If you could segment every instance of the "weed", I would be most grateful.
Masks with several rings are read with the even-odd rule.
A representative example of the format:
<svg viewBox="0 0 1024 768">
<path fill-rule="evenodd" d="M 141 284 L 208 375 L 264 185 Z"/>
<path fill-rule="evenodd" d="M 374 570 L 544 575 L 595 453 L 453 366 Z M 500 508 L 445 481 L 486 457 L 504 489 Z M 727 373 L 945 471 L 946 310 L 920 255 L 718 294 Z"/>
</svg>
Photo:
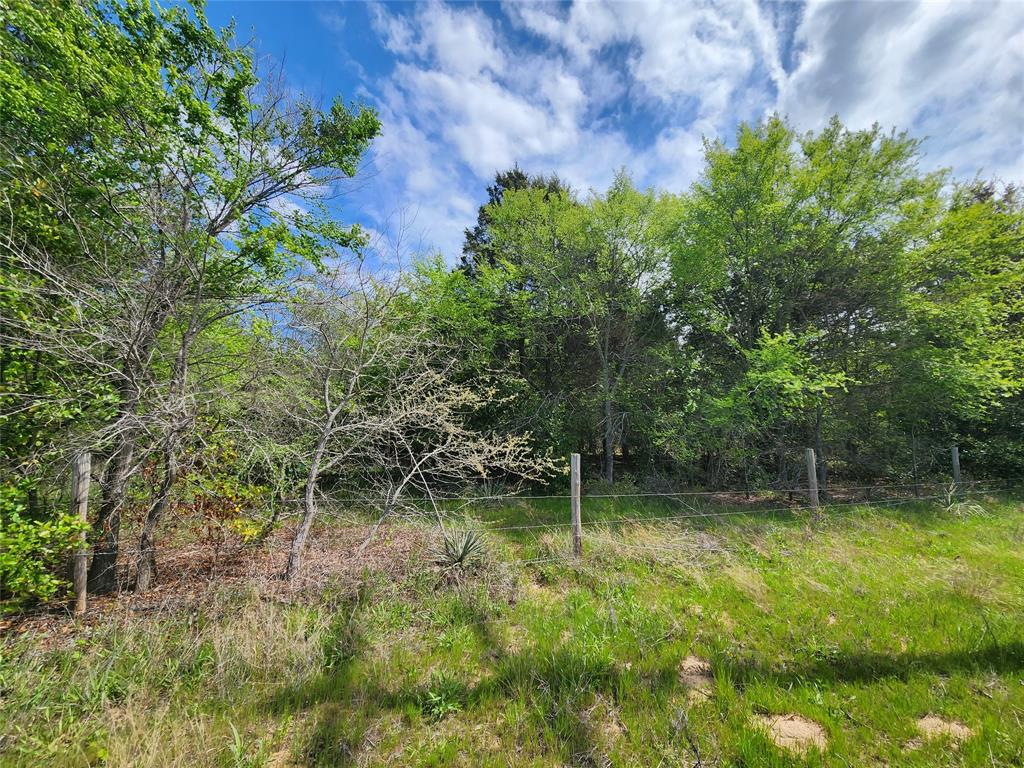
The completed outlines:
<svg viewBox="0 0 1024 768">
<path fill-rule="evenodd" d="M 230 768 L 260 768 L 266 764 L 268 752 L 263 740 L 258 738 L 248 745 L 245 738 L 238 730 L 234 723 L 229 722 L 231 738 L 228 744 L 228 753 L 230 757 Z"/>
<path fill-rule="evenodd" d="M 444 533 L 440 542 L 433 552 L 433 562 L 446 570 L 465 570 L 482 559 L 486 550 L 483 534 L 471 529 L 462 531 L 448 532 Z"/>
<path fill-rule="evenodd" d="M 583 562 L 506 566 L 521 588 L 513 603 L 495 599 L 487 578 L 498 566 L 475 570 L 452 589 L 437 590 L 435 577 L 397 569 L 322 591 L 306 590 L 298 604 L 268 599 L 256 589 L 212 590 L 194 607 L 166 612 L 115 611 L 74 635 L 30 629 L 0 637 L 0 766 L 151 767 L 288 765 L 292 755 L 303 765 L 652 765 L 869 765 L 1008 768 L 1022 764 L 1024 737 L 1015 715 L 1024 709 L 1024 597 L 1019 576 L 1024 505 L 1004 496 L 985 501 L 986 514 L 950 514 L 939 504 L 909 504 L 893 511 L 853 507 L 827 511 L 820 526 L 784 516 L 708 518 L 691 527 L 671 523 L 587 528 Z M 766 717 L 805 718 L 825 730 L 828 745 L 800 756 L 781 748 L 758 723 Z M 552 533 L 496 536 L 493 552 L 567 552 L 567 536 Z M 715 670 L 705 696 L 697 697 L 681 668 L 692 655 Z M 973 733 L 959 742 L 922 736 L 919 722 L 931 716 Z M 542 501 L 509 512 L 535 522 L 562 520 L 565 509 Z M 630 512 L 593 501 L 593 517 Z"/>
<path fill-rule="evenodd" d="M 418 700 L 419 707 L 424 717 L 435 722 L 443 719 L 448 715 L 462 711 L 469 695 L 466 686 L 456 678 L 445 672 L 439 672 L 435 670 L 431 677 L 429 684 L 421 691 Z"/>
</svg>

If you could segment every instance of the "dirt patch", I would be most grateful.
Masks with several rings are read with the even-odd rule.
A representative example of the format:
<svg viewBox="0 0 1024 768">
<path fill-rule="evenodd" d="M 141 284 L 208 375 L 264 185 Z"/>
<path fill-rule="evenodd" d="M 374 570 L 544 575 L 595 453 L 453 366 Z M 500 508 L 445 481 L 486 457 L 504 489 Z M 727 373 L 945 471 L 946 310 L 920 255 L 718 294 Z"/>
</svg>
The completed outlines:
<svg viewBox="0 0 1024 768">
<path fill-rule="evenodd" d="M 329 584 L 336 590 L 337 599 L 351 598 L 368 577 L 383 576 L 393 585 L 411 583 L 409 577 L 425 565 L 426 554 L 437 535 L 431 528 L 410 525 L 380 527 L 361 554 L 356 554 L 372 528 L 367 524 L 328 526 L 311 535 L 300 574 L 291 583 L 280 581 L 289 553 L 291 528 L 277 530 L 260 544 L 247 544 L 232 534 L 225 541 L 178 543 L 173 530 L 157 549 L 158 583 L 143 596 L 131 592 L 132 569 L 135 561 L 130 546 L 125 546 L 118 568 L 118 593 L 104 596 L 89 596 L 88 613 L 71 623 L 64 603 L 56 603 L 17 615 L 0 618 L 0 634 L 32 634 L 42 648 L 66 647 L 79 635 L 109 624 L 112 620 L 193 612 L 211 601 L 224 588 L 253 590 L 267 600 L 278 602 L 301 602 L 307 599 L 320 600 L 323 588 Z"/>
<path fill-rule="evenodd" d="M 826 733 L 820 725 L 799 715 L 793 714 L 785 715 L 754 715 L 753 720 L 762 729 L 766 731 L 770 739 L 778 746 L 792 753 L 801 755 L 805 754 L 813 747 L 823 752 L 827 746 Z"/>
<path fill-rule="evenodd" d="M 700 703 L 711 698 L 714 680 L 711 666 L 708 662 L 693 655 L 688 655 L 679 666 L 679 680 L 687 689 L 687 699 L 690 704 Z"/>
<path fill-rule="evenodd" d="M 580 720 L 596 733 L 605 747 L 611 748 L 614 744 L 627 731 L 620 718 L 617 708 L 607 699 L 599 693 L 591 706 L 580 713 Z"/>
<path fill-rule="evenodd" d="M 957 721 L 949 721 L 934 715 L 929 715 L 918 719 L 917 724 L 918 729 L 926 739 L 947 737 L 956 744 L 973 736 L 973 730 L 965 725 Z"/>
</svg>

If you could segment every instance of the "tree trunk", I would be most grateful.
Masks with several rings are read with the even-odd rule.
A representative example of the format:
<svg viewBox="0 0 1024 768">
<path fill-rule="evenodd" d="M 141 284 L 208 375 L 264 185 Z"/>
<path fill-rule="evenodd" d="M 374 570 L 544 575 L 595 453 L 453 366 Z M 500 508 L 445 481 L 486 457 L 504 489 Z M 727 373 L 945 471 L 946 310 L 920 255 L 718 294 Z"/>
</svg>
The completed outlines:
<svg viewBox="0 0 1024 768">
<path fill-rule="evenodd" d="M 164 458 L 164 476 L 157 497 L 147 513 L 140 537 L 140 549 L 136 564 L 135 593 L 144 593 L 155 583 L 157 574 L 155 551 L 155 529 L 169 505 L 171 494 L 178 470 L 175 452 L 175 446 L 172 441 L 165 447 Z"/>
<path fill-rule="evenodd" d="M 606 334 L 602 350 L 603 408 L 604 415 L 603 424 L 604 477 L 607 484 L 612 485 L 614 481 L 614 435 L 611 370 L 609 342 Z"/>
<path fill-rule="evenodd" d="M 920 498 L 920 485 L 918 463 L 918 443 L 916 430 L 912 430 L 912 461 L 913 487 L 915 498 Z"/>
<path fill-rule="evenodd" d="M 604 452 L 605 480 L 608 485 L 612 485 L 614 481 L 614 444 L 613 411 L 610 397 L 606 394 L 604 405 L 604 417 L 605 421 L 604 430 Z"/>
<path fill-rule="evenodd" d="M 88 591 L 97 594 L 105 594 L 115 591 L 117 586 L 116 570 L 117 566 L 121 514 L 125 498 L 126 488 L 134 453 L 134 446 L 132 437 L 125 435 L 104 472 L 100 510 L 95 529 L 97 536 L 95 550 L 88 574 Z"/>
<path fill-rule="evenodd" d="M 827 460 L 824 448 L 822 433 L 823 415 L 823 408 L 820 402 L 816 407 L 815 436 L 815 448 L 817 464 L 817 476 L 819 491 L 821 493 L 827 495 Z"/>
<path fill-rule="evenodd" d="M 314 493 L 315 495 L 316 472 L 311 471 L 306 484 L 304 499 L 304 512 L 302 520 L 292 540 L 284 578 L 289 581 L 293 579 L 301 567 L 302 556 L 315 515 L 316 511 Z"/>
<path fill-rule="evenodd" d="M 172 490 L 178 473 L 177 449 L 180 437 L 188 428 L 191 421 L 186 412 L 181 422 L 170 430 L 164 445 L 164 476 L 156 498 L 149 509 L 141 532 L 139 553 L 136 564 L 135 592 L 140 593 L 146 592 L 156 579 L 155 530 L 170 504 Z M 183 336 L 176 358 L 171 380 L 170 391 L 183 400 L 188 367 L 188 356 L 192 343 L 198 334 L 198 300 L 193 308 L 187 332 Z"/>
<path fill-rule="evenodd" d="M 322 459 L 330 433 L 333 428 L 333 420 L 330 420 L 319 439 L 313 455 L 305 487 L 303 507 L 304 511 L 302 519 L 293 537 L 284 577 L 288 581 L 292 580 L 298 572 L 301 566 L 303 552 L 316 513 L 315 492 Z"/>
</svg>

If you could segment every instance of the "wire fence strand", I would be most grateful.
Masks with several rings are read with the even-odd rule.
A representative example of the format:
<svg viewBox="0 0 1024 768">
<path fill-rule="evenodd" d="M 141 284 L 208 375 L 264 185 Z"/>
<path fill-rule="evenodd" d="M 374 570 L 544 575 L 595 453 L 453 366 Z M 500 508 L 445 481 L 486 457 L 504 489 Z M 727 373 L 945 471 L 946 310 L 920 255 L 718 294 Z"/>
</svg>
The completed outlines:
<svg viewBox="0 0 1024 768">
<path fill-rule="evenodd" d="M 805 513 L 817 511 L 824 516 L 831 510 L 855 507 L 886 508 L 905 504 L 926 503 L 940 500 L 953 501 L 972 498 L 980 495 L 1012 491 L 1016 485 L 1007 480 L 988 480 L 984 481 L 972 481 L 970 489 L 949 493 L 876 499 L 826 502 L 817 507 L 811 504 L 792 505 L 764 508 L 748 508 L 713 510 L 691 509 L 684 513 L 667 515 L 633 515 L 608 518 L 595 517 L 582 519 L 581 525 L 591 531 L 598 531 L 602 528 L 632 524 L 658 524 L 740 517 L 759 518 L 772 515 Z M 90 550 L 90 555 L 115 555 L 126 558 L 136 558 L 144 554 L 155 554 L 164 558 L 170 556 L 176 559 L 201 555 L 227 559 L 249 552 L 282 552 L 290 549 L 290 542 L 261 541 L 241 544 L 206 544 L 180 548 L 165 545 L 146 549 L 137 547 L 102 550 Z M 534 543 L 539 542 L 539 535 L 545 532 L 560 532 L 572 527 L 572 522 L 545 522 L 510 525 L 491 525 L 485 522 L 474 521 L 473 525 L 459 525 L 459 521 L 449 521 L 448 531 L 480 528 L 488 534 L 530 531 L 538 533 L 533 538 Z M 559 561 L 571 556 L 567 554 L 558 556 L 516 559 L 507 561 L 507 565 L 533 565 Z M 592 496 L 583 498 L 649 498 L 661 496 L 673 499 L 681 494 L 635 494 Z M 326 512 L 325 515 L 355 523 L 354 519 Z M 388 522 L 384 527 L 389 528 L 399 521 Z M 911 487 L 901 483 L 900 487 Z"/>
</svg>

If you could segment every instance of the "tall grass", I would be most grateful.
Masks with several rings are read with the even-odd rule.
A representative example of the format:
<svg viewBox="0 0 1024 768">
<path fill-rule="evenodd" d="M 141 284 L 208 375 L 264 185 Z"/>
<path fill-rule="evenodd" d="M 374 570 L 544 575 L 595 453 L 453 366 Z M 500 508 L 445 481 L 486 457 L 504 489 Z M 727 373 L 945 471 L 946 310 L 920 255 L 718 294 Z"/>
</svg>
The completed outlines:
<svg viewBox="0 0 1024 768">
<path fill-rule="evenodd" d="M 587 526 L 584 558 L 510 566 L 508 560 L 568 550 L 561 529 L 490 534 L 482 561 L 458 580 L 444 579 L 428 545 L 404 553 L 401 567 L 363 571 L 356 584 L 326 584 L 297 592 L 251 587 L 213 588 L 195 604 L 162 612 L 115 607 L 89 627 L 65 633 L 60 623 L 0 643 L 0 764 L 13 766 L 560 765 L 695 765 L 771 765 L 1014 766 L 1024 764 L 1024 507 L 1019 500 L 987 498 L 969 513 L 928 503 L 883 510 L 847 507 L 815 524 L 807 517 L 743 515 L 667 522 L 645 521 Z M 792 754 L 774 744 L 759 723 L 795 713 L 824 729 L 826 749 Z M 959 742 L 922 736 L 915 723 L 925 715 L 961 724 L 972 734 Z M 689 693 L 684 659 L 706 660 L 712 681 L 701 697 Z M 539 504 L 517 512 L 521 519 L 557 521 L 564 510 Z"/>
</svg>

